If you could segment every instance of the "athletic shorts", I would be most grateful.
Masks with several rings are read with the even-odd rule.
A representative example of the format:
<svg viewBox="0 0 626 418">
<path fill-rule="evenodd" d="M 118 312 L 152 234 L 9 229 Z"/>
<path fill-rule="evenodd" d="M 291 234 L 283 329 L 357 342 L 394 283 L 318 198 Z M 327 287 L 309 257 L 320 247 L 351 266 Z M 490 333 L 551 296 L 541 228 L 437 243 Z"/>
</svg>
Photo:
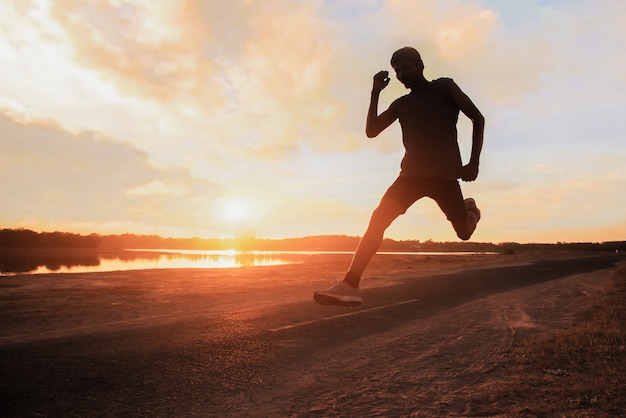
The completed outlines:
<svg viewBox="0 0 626 418">
<path fill-rule="evenodd" d="M 423 197 L 430 197 L 435 201 L 446 216 L 450 222 L 463 221 L 467 218 L 467 212 L 459 183 L 457 180 L 438 179 L 434 178 L 428 179 L 418 178 L 411 176 L 399 176 L 391 186 L 387 190 L 382 199 L 392 199 L 396 201 L 404 208 L 404 213 L 414 203 Z"/>
</svg>

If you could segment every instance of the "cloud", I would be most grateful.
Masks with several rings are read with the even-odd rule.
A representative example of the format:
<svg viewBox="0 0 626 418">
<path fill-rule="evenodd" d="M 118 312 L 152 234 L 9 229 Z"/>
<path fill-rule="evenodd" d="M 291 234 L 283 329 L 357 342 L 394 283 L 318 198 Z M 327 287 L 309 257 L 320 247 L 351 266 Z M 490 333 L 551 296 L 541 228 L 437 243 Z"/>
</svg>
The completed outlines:
<svg viewBox="0 0 626 418">
<path fill-rule="evenodd" d="M 221 90 L 210 83 L 217 73 L 217 63 L 202 52 L 204 43 L 210 39 L 197 20 L 192 2 L 169 2 L 123 1 L 118 2 L 62 0 L 52 3 L 51 17 L 66 31 L 66 40 L 73 48 L 77 64 L 96 72 L 126 94 L 159 101 L 177 100 L 190 95 L 202 98 L 207 104 L 218 105 L 222 103 Z"/>
<path fill-rule="evenodd" d="M 112 142 L 93 133 L 70 134 L 53 125 L 23 125 L 0 116 L 0 128 L 3 152 L 0 156 L 0 182 L 2 189 L 0 193 L 3 197 L 2 213 L 3 224 L 30 225 L 37 223 L 39 228 L 47 225 L 88 224 L 92 226 L 91 231 L 103 231 L 103 225 L 133 223 L 146 231 L 150 228 L 173 230 L 179 219 L 193 217 L 197 222 L 206 215 L 201 212 L 210 208 L 210 202 L 222 194 L 223 190 L 211 182 L 194 178 L 187 172 L 179 170 L 162 170 L 150 165 L 145 153 L 121 144 Z M 205 196 L 205 206 L 191 206 L 185 209 L 185 202 L 196 200 L 200 196 Z"/>
<path fill-rule="evenodd" d="M 186 194 L 186 190 L 179 185 L 173 184 L 169 184 L 159 180 L 152 180 L 147 183 L 126 191 L 127 195 L 148 196 L 153 196 L 157 195 L 161 196 L 180 197 Z"/>
<path fill-rule="evenodd" d="M 315 17 L 309 2 L 287 5 L 283 2 L 250 3 L 234 1 L 208 7 L 206 2 L 160 3 L 129 1 L 115 3 L 66 1 L 56 2 L 52 16 L 67 33 L 67 40 L 76 52 L 76 64 L 97 74 L 117 90 L 135 100 L 151 103 L 159 113 L 172 115 L 173 123 L 193 118 L 189 141 L 196 141 L 201 128 L 222 142 L 220 152 L 228 155 L 235 154 L 274 159 L 293 154 L 298 148 L 298 142 L 311 137 L 311 125 L 320 120 L 332 126 L 341 107 L 324 98 L 324 79 L 328 79 L 332 52 L 330 46 L 332 27 Z"/>
<path fill-rule="evenodd" d="M 129 148 L 105 142 L 93 134 L 70 135 L 55 126 L 35 125 L 20 125 L 0 116 L 0 130 L 3 134 L 3 148 L 0 172 L 2 177 L 4 213 L 8 213 L 11 217 L 36 216 L 39 212 L 39 207 L 54 213 L 52 217 L 59 219 L 79 219 L 92 218 L 99 219 L 125 215 L 123 206 L 124 190 L 148 179 L 154 172 L 145 161 L 145 155 Z"/>
</svg>

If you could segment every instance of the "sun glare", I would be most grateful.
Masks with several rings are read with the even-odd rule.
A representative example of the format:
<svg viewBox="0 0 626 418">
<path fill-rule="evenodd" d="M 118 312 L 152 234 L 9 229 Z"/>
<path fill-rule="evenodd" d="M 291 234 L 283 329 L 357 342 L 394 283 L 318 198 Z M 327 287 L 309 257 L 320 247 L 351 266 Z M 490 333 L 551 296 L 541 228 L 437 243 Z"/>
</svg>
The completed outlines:
<svg viewBox="0 0 626 418">
<path fill-rule="evenodd" d="M 226 221 L 234 223 L 240 223 L 249 220 L 252 216 L 253 211 L 250 202 L 237 198 L 231 198 L 221 201 L 219 208 L 221 218 Z"/>
</svg>

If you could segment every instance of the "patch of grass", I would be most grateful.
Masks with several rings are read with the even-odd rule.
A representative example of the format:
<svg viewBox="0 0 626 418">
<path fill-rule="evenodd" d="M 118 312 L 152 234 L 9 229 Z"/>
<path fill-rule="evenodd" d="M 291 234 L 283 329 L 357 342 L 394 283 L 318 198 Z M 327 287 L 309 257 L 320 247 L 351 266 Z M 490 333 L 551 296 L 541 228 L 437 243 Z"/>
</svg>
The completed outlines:
<svg viewBox="0 0 626 418">
<path fill-rule="evenodd" d="M 509 380 L 494 398 L 500 406 L 521 416 L 575 416 L 579 417 L 626 416 L 626 267 L 623 263 L 620 269 L 616 270 L 612 288 L 589 310 L 582 313 L 578 323 L 568 329 L 560 330 L 552 334 L 532 337 L 513 351 Z"/>
</svg>

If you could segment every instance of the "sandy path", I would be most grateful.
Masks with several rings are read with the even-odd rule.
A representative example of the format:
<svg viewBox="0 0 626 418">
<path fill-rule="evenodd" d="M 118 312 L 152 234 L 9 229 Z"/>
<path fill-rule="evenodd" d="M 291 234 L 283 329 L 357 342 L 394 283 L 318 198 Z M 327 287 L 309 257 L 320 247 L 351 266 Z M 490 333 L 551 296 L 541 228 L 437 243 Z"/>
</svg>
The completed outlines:
<svg viewBox="0 0 626 418">
<path fill-rule="evenodd" d="M 490 416 L 495 415 L 512 416 L 512 411 L 492 406 L 488 395 L 507 378 L 506 362 L 512 346 L 525 334 L 564 328 L 568 326 L 579 311 L 589 306 L 604 290 L 611 276 L 605 271 L 575 275 L 486 297 L 416 320 L 387 332 L 382 332 L 340 345 L 334 353 L 323 360 L 324 364 L 315 365 L 297 377 L 298 387 L 287 392 L 294 416 L 304 413 L 322 416 Z M 284 412 L 284 405 L 266 411 L 271 414 Z"/>
<path fill-rule="evenodd" d="M 300 265 L 221 271 L 147 271 L 84 275 L 52 275 L 33 280 L 14 278 L 1 281 L 0 314 L 0 400 L 6 416 L 411 416 L 479 416 L 510 413 L 506 406 L 493 407 L 486 394 L 507 378 L 506 361 L 512 347 L 524 335 L 565 327 L 603 292 L 611 278 L 610 270 L 619 258 L 567 259 L 529 265 L 532 258 L 472 258 L 461 260 L 374 259 L 363 293 L 367 301 L 358 309 L 322 307 L 310 301 L 310 293 L 340 274 L 347 260 L 340 257 Z"/>
<path fill-rule="evenodd" d="M 492 405 L 489 395 L 507 378 L 507 360 L 512 348 L 523 336 L 567 327 L 581 311 L 587 308 L 602 295 L 611 279 L 611 271 L 602 270 L 572 275 L 475 299 L 447 309 L 433 311 L 427 308 L 423 315 L 415 305 L 411 311 L 418 317 L 391 329 L 352 339 L 345 338 L 304 369 L 298 370 L 280 390 L 281 402 L 260 403 L 259 415 L 358 416 L 512 416 L 514 410 Z M 384 321 L 384 314 L 376 313 L 361 321 L 355 319 L 350 326 L 368 326 L 374 320 Z"/>
</svg>

